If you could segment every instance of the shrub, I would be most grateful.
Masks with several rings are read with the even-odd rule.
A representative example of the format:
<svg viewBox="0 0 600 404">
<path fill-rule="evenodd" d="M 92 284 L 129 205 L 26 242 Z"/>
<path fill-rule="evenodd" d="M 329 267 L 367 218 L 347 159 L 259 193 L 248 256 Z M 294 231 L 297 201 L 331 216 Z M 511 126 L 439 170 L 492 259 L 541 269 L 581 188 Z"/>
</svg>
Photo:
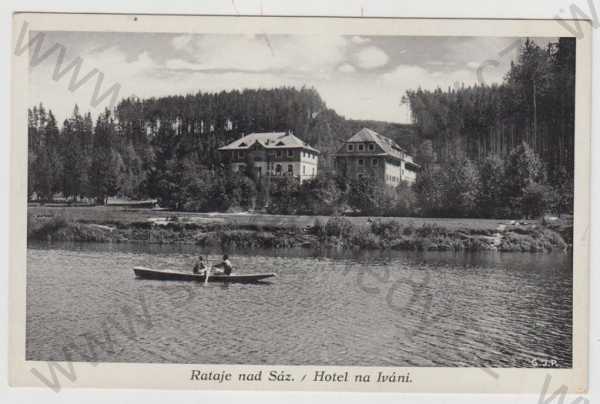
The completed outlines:
<svg viewBox="0 0 600 404">
<path fill-rule="evenodd" d="M 54 216 L 46 221 L 36 228 L 32 228 L 31 233 L 27 235 L 33 239 L 44 240 L 56 233 L 58 231 L 69 226 L 67 219 L 62 216 Z M 30 223 L 28 225 L 33 227 Z M 31 224 L 34 221 L 30 221 Z"/>
<path fill-rule="evenodd" d="M 310 232 L 315 235 L 321 238 L 325 237 L 326 235 L 325 224 L 318 218 L 316 218 L 310 230 Z"/>
<path fill-rule="evenodd" d="M 420 227 L 416 230 L 416 234 L 421 237 L 434 236 L 444 232 L 442 230 L 437 224 L 433 223 L 429 224 L 430 223 L 425 223 Z"/>
<path fill-rule="evenodd" d="M 353 246 L 365 249 L 376 249 L 381 247 L 381 240 L 377 235 L 366 229 L 360 229 L 352 233 L 351 242 L 352 246 Z"/>
<path fill-rule="evenodd" d="M 352 232 L 354 227 L 352 223 L 348 219 L 341 217 L 331 217 L 327 222 L 325 226 L 325 234 L 328 236 L 344 237 L 348 237 Z"/>
<path fill-rule="evenodd" d="M 393 220 L 387 221 L 375 221 L 371 223 L 371 230 L 374 234 L 379 236 L 384 239 L 389 240 L 397 238 L 400 236 L 402 228 L 398 222 Z"/>
<path fill-rule="evenodd" d="M 412 223 L 408 224 L 410 225 L 405 226 L 402 232 L 404 236 L 409 236 L 414 233 L 415 229 L 414 224 Z"/>
<path fill-rule="evenodd" d="M 555 204 L 553 200 L 554 196 L 553 190 L 548 186 L 540 184 L 531 181 L 524 190 L 520 201 L 522 213 L 527 217 L 539 217 L 545 212 L 547 208 L 551 208 Z"/>
</svg>

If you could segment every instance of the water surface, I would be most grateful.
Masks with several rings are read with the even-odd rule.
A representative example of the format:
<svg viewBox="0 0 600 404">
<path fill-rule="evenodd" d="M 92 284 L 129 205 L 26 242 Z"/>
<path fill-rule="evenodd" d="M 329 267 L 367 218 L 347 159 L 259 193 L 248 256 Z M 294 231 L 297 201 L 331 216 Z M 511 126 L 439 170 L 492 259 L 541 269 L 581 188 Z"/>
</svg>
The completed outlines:
<svg viewBox="0 0 600 404">
<path fill-rule="evenodd" d="M 532 360 L 554 360 L 557 367 L 570 367 L 572 358 L 572 258 L 571 254 L 396 252 L 318 254 L 304 250 L 265 250 L 239 251 L 232 255 L 239 272 L 275 272 L 278 276 L 269 284 L 204 284 L 136 279 L 131 268 L 138 265 L 161 269 L 190 270 L 197 247 L 74 243 L 70 244 L 30 244 L 28 251 L 27 286 L 27 330 L 26 353 L 28 360 L 93 360 L 115 362 L 313 365 L 532 367 Z"/>
</svg>

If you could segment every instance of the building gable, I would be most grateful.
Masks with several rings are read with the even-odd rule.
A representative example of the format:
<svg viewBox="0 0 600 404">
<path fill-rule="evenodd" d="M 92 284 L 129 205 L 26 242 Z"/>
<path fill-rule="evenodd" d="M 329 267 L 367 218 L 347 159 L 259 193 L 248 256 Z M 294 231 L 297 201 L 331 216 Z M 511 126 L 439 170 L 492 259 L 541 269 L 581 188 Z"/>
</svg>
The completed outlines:
<svg viewBox="0 0 600 404">
<path fill-rule="evenodd" d="M 414 163 L 412 157 L 392 140 L 369 129 L 364 128 L 346 140 L 335 155 L 335 166 L 340 174 L 350 178 L 359 178 L 366 175 L 387 185 L 396 186 L 402 181 L 414 182 L 416 178 L 416 172 L 419 168 L 418 164 Z"/>
<path fill-rule="evenodd" d="M 219 148 L 220 151 L 247 149 L 251 147 L 255 144 L 259 144 L 266 149 L 289 148 L 293 148 L 309 150 L 317 154 L 320 154 L 318 150 L 312 147 L 294 135 L 287 132 L 268 132 L 264 133 L 252 133 L 241 138 L 223 147 Z"/>
<path fill-rule="evenodd" d="M 356 154 L 360 154 L 362 153 L 371 155 L 372 154 L 384 154 L 385 150 L 377 142 L 371 141 L 355 141 L 351 142 L 347 141 L 342 144 L 342 146 L 337 150 L 336 154 L 345 154 L 349 153 Z M 362 149 L 360 148 L 362 144 Z"/>
</svg>

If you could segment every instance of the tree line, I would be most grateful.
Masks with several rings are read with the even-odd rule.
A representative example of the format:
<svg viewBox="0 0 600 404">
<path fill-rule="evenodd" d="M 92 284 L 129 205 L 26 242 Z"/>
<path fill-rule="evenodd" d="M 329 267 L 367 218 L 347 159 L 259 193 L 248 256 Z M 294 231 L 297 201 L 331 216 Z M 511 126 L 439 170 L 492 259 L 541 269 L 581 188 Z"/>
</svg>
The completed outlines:
<svg viewBox="0 0 600 404">
<path fill-rule="evenodd" d="M 429 91 L 420 89 L 408 91 L 404 99 L 410 106 L 419 142 L 417 146 L 417 159 L 423 167 L 414 189 L 418 196 L 420 207 L 431 215 L 463 215 L 471 211 L 485 217 L 503 217 L 519 215 L 532 215 L 544 210 L 573 213 L 574 157 L 575 69 L 575 38 L 562 38 L 542 48 L 528 38 L 522 45 L 516 62 L 512 62 L 502 84 L 489 86 L 484 85 Z"/>
<path fill-rule="evenodd" d="M 514 148 L 504 160 L 493 154 L 478 162 L 474 162 L 465 157 L 434 165 L 424 164 L 415 184 L 401 183 L 395 187 L 384 187 L 366 177 L 349 179 L 331 174 L 324 174 L 301 184 L 290 178 L 284 178 L 270 185 L 268 211 L 272 213 L 322 215 L 349 215 L 452 217 L 512 218 L 534 218 L 546 213 L 573 213 L 573 181 L 562 171 L 562 178 L 551 185 L 547 178 L 545 166 L 541 158 L 524 142 Z M 248 208 L 264 191 L 264 184 L 249 181 L 246 186 L 244 202 Z"/>
<path fill-rule="evenodd" d="M 551 42 L 545 49 L 528 39 L 522 44 L 517 61 L 512 62 L 502 84 L 450 88 L 445 91 L 439 88 L 432 91 L 419 89 L 408 91 L 403 100 L 409 104 L 420 144 L 418 146 L 419 160 L 441 162 L 465 157 L 473 161 L 481 161 L 491 155 L 504 159 L 512 150 L 523 142 L 527 143 L 545 164 L 549 179 L 558 178 L 561 170 L 566 170 L 569 175 L 573 174 L 574 158 L 575 68 L 575 38 L 561 38 L 556 42 Z"/>
<path fill-rule="evenodd" d="M 113 111 L 106 110 L 93 122 L 90 113 L 82 114 L 77 106 L 60 128 L 53 113 L 41 104 L 28 109 L 29 161 L 29 197 L 50 201 L 55 194 L 60 194 L 73 201 L 92 198 L 101 204 L 108 196 L 120 196 L 133 199 L 156 198 L 165 206 L 176 208 L 183 206 L 182 198 L 189 199 L 190 182 L 200 175 L 213 179 L 224 178 L 227 173 L 217 149 L 248 133 L 267 131 L 291 131 L 297 136 L 320 150 L 320 172 L 332 171 L 332 155 L 351 134 L 366 126 L 385 132 L 389 128 L 395 133 L 404 134 L 410 130 L 407 125 L 391 124 L 383 122 L 347 120 L 328 107 L 313 88 L 282 88 L 218 92 L 144 99 L 132 97 L 121 100 Z"/>
<path fill-rule="evenodd" d="M 536 215 L 543 211 L 572 212 L 573 191 L 574 85 L 575 41 L 562 38 L 543 49 L 528 39 L 521 47 L 519 57 L 512 65 L 502 84 L 431 90 L 409 90 L 404 97 L 412 112 L 413 125 L 346 119 L 329 108 L 313 88 L 282 88 L 204 93 L 144 99 L 133 97 L 122 100 L 112 111 L 106 110 L 93 121 L 90 113 L 81 113 L 77 106 L 60 127 L 53 113 L 41 104 L 28 110 L 29 161 L 28 196 L 49 202 L 57 193 L 72 201 L 91 200 L 104 204 L 109 195 L 134 199 L 157 198 L 162 206 L 174 209 L 204 211 L 266 208 L 272 213 L 409 215 L 507 217 Z M 300 184 L 289 179 L 266 184 L 251 173 L 230 174 L 216 149 L 250 132 L 288 130 L 320 150 L 320 177 Z M 415 156 L 422 168 L 413 187 L 402 183 L 396 188 L 381 188 L 368 181 L 349 181 L 335 176 L 331 157 L 345 139 L 363 127 L 368 127 L 395 140 Z"/>
</svg>

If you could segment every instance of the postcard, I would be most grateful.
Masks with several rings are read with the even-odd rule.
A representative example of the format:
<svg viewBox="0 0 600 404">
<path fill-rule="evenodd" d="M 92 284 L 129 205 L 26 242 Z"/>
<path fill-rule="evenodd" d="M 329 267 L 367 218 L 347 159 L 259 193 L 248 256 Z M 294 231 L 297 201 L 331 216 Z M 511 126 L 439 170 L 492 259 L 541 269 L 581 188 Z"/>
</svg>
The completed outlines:
<svg viewBox="0 0 600 404">
<path fill-rule="evenodd" d="M 73 387 L 246 390 L 306 390 L 392 392 L 586 392 L 587 374 L 591 102 L 591 25 L 589 21 L 65 14 L 15 13 L 13 34 L 11 236 L 9 366 L 10 384 L 59 390 Z"/>
</svg>

